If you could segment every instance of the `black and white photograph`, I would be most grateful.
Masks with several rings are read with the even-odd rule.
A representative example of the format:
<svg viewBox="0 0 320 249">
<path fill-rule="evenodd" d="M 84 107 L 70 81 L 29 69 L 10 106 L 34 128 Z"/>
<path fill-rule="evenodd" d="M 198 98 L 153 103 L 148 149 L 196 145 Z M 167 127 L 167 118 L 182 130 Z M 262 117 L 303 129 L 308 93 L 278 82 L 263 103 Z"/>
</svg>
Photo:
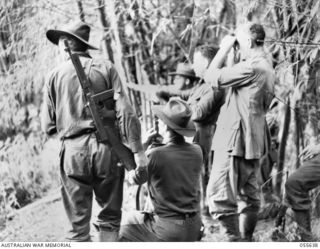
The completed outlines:
<svg viewBox="0 0 320 249">
<path fill-rule="evenodd" d="M 289 246 L 318 248 L 320 240 L 320 0 L 0 0 L 0 247 L 55 247 L 110 246 L 98 242 L 113 242 L 111 246 L 129 245 L 133 242 L 158 242 L 141 246 L 167 246 L 162 242 L 191 242 L 182 246 L 214 246 L 218 241 L 229 247 L 263 245 L 282 247 Z"/>
</svg>

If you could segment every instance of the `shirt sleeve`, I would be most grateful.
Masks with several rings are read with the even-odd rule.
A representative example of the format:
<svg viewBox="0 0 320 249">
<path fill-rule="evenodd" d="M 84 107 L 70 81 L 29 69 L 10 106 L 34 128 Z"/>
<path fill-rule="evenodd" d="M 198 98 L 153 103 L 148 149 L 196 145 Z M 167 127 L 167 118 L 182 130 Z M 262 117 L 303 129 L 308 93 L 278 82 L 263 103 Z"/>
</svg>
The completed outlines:
<svg viewBox="0 0 320 249">
<path fill-rule="evenodd" d="M 124 137 L 128 143 L 130 147 L 132 152 L 135 153 L 143 150 L 141 139 L 141 126 L 138 118 L 130 103 L 127 95 L 124 90 L 119 76 L 113 65 L 109 70 L 109 76 L 114 90 L 115 108 L 116 114 L 120 129 L 121 133 Z"/>
<path fill-rule="evenodd" d="M 155 160 L 156 154 L 154 150 L 152 149 L 146 152 L 146 153 L 148 157 L 148 165 L 144 167 L 137 167 L 135 170 L 135 175 L 134 182 L 139 185 L 144 183 L 148 181 L 149 177 L 152 173 L 156 165 L 156 158 Z"/>
<path fill-rule="evenodd" d="M 53 81 L 54 81 L 54 75 L 52 72 L 45 82 L 45 84 L 43 90 L 43 101 L 41 113 L 41 127 L 44 133 L 45 132 L 48 136 L 53 135 L 58 132 L 57 131 L 56 124 L 55 101 L 55 93 Z"/>
<path fill-rule="evenodd" d="M 196 122 L 200 122 L 205 119 L 206 119 L 208 115 L 210 115 L 216 110 L 220 109 L 220 108 L 224 102 L 224 90 L 215 89 L 215 90 L 210 89 L 210 92 L 209 90 L 202 96 L 198 102 L 190 106 L 192 110 L 192 115 L 191 119 Z"/>
<path fill-rule="evenodd" d="M 156 94 L 159 98 L 165 100 L 166 102 L 171 98 L 169 97 L 177 96 L 186 101 L 189 97 L 191 93 L 191 89 L 183 90 L 179 90 L 175 89 L 172 85 L 168 86 L 162 87 L 157 92 Z"/>
<path fill-rule="evenodd" d="M 204 77 L 206 82 L 210 84 L 213 87 L 223 88 L 232 87 L 240 87 L 246 85 L 250 83 L 254 77 L 254 71 L 251 64 L 248 62 L 241 62 L 231 67 L 225 67 L 221 69 L 215 69 L 210 72 L 207 72 Z"/>
</svg>

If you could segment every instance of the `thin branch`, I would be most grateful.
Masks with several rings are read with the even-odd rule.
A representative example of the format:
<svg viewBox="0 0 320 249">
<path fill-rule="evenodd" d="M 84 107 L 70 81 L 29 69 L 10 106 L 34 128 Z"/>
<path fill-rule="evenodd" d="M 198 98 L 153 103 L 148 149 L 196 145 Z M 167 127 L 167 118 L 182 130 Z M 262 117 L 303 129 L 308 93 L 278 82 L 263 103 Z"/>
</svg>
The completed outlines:
<svg viewBox="0 0 320 249">
<path fill-rule="evenodd" d="M 188 59 L 189 63 L 192 63 L 192 61 L 189 56 L 187 49 L 181 42 L 179 38 L 174 31 L 170 26 L 169 24 L 168 26 L 167 26 L 169 30 L 173 36 L 175 40 L 175 41 L 178 45 L 184 54 L 187 59 Z"/>
<path fill-rule="evenodd" d="M 81 21 L 85 22 L 85 16 L 83 8 L 82 1 L 80 0 L 76 0 L 79 11 L 79 16 Z"/>
<path fill-rule="evenodd" d="M 192 16 L 191 31 L 190 43 L 188 55 L 188 60 L 189 58 L 190 63 L 192 63 L 192 61 L 190 61 L 191 57 L 190 57 L 192 53 L 193 47 L 193 42 L 194 32 L 195 16 L 195 12 L 196 6 L 194 0 L 193 1 L 193 11 Z"/>
</svg>

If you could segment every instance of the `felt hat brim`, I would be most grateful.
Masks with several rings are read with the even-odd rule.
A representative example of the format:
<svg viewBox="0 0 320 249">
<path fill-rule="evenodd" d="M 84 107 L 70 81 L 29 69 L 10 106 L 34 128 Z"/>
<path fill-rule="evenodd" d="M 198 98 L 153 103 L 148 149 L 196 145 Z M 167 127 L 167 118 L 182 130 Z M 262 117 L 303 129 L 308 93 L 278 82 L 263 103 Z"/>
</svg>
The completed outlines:
<svg viewBox="0 0 320 249">
<path fill-rule="evenodd" d="M 85 40 L 75 34 L 72 33 L 67 31 L 59 30 L 58 30 L 51 29 L 46 32 L 46 35 L 49 41 L 51 41 L 53 44 L 58 45 L 60 37 L 64 35 L 68 35 L 74 37 L 74 38 L 88 46 L 88 49 L 99 50 L 98 48 L 92 45 Z"/>
<path fill-rule="evenodd" d="M 195 135 L 196 131 L 195 125 L 194 125 L 193 121 L 189 120 L 188 125 L 187 123 L 186 127 L 182 127 L 173 122 L 163 111 L 163 106 L 154 106 L 153 105 L 152 110 L 157 117 L 159 118 L 167 125 L 172 129 L 181 135 L 188 137 L 192 137 Z"/>
</svg>

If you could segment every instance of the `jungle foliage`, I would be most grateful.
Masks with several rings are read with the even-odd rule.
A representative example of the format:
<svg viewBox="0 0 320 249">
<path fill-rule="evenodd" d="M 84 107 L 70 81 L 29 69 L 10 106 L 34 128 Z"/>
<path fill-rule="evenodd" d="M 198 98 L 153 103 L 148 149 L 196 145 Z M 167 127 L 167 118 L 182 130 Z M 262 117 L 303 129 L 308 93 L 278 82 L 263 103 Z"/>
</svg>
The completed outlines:
<svg viewBox="0 0 320 249">
<path fill-rule="evenodd" d="M 177 62 L 192 60 L 193 49 L 200 44 L 210 44 L 218 47 L 222 36 L 233 32 L 240 23 L 246 20 L 258 21 L 264 24 L 267 32 L 266 47 L 272 56 L 277 75 L 276 89 L 277 113 L 276 118 L 280 126 L 279 139 L 279 157 L 275 174 L 274 190 L 277 195 L 281 196 L 285 170 L 291 172 L 300 166 L 299 152 L 309 143 L 318 140 L 320 124 L 320 101 L 319 96 L 320 74 L 319 44 L 320 40 L 320 2 L 316 0 L 219 0 L 211 1 L 132 0 L 5 0 L 0 2 L 0 167 L 0 213 L 6 214 L 13 208 L 19 208 L 44 195 L 48 190 L 58 186 L 58 142 L 45 143 L 46 139 L 40 128 L 40 114 L 42 99 L 42 90 L 46 75 L 58 62 L 57 49 L 45 39 L 45 31 L 50 28 L 57 28 L 73 19 L 80 19 L 90 24 L 92 28 L 91 42 L 101 47 L 101 56 L 112 61 L 116 66 L 121 76 L 124 86 L 129 82 L 142 85 L 153 84 L 172 84 L 167 74 L 174 69 Z M 153 119 L 148 96 L 127 89 L 132 103 L 141 119 L 144 130 L 152 127 Z M 313 194 L 318 201 L 313 201 L 314 205 L 320 202 L 318 189 Z"/>
</svg>

